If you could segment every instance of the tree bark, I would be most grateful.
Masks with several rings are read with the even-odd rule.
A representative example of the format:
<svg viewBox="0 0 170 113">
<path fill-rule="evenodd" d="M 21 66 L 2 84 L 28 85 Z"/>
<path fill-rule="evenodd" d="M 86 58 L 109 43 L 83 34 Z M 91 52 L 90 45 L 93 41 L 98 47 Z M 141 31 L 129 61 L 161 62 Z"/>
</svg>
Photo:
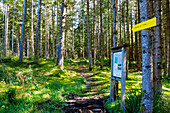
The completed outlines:
<svg viewBox="0 0 170 113">
<path fill-rule="evenodd" d="M 154 72 L 155 72 L 154 74 L 155 78 L 153 82 L 154 82 L 154 92 L 155 90 L 154 94 L 156 94 L 156 92 L 157 92 L 161 93 L 162 91 L 162 61 L 161 56 L 162 58 L 161 51 L 161 2 L 160 0 L 156 0 L 155 3 L 155 15 L 157 19 L 157 26 L 155 28 L 155 33 L 154 48 Z"/>
<path fill-rule="evenodd" d="M 84 22 L 85 20 L 84 11 L 82 15 L 83 15 L 83 30 L 82 28 L 83 32 L 82 30 L 83 34 L 82 33 L 83 37 L 82 35 L 83 42 L 81 43 L 83 43 L 82 47 L 83 45 L 82 51 L 83 49 L 83 60 L 85 56 L 84 45 Z M 84 9 L 84 1 L 82 0 L 83 7 Z"/>
<path fill-rule="evenodd" d="M 132 58 L 130 60 L 132 59 L 132 62 L 134 60 L 134 56 L 133 51 L 134 53 L 133 44 L 133 31 L 132 30 L 133 24 L 132 19 L 133 21 L 132 13 L 133 15 L 132 10 L 131 8 L 131 50 L 129 50 L 130 57 L 128 58 Z M 131 60 L 129 63 L 129 67 L 131 67 Z"/>
<path fill-rule="evenodd" d="M 95 18 L 96 14 L 95 16 L 95 0 L 93 0 L 93 36 L 94 46 L 94 50 L 93 54 L 94 52 L 93 63 L 95 66 L 96 54 L 96 25 L 95 20 L 96 22 Z"/>
<path fill-rule="evenodd" d="M 38 9 L 37 22 L 36 36 L 35 43 L 35 52 L 34 61 L 37 62 L 38 62 L 39 58 L 38 60 L 38 44 L 39 38 L 40 34 L 39 36 L 40 30 L 40 23 L 41 9 L 41 0 L 39 0 L 38 3 Z"/>
<path fill-rule="evenodd" d="M 72 26 L 72 59 L 74 59 L 74 35 L 75 37 L 74 30 L 74 24 L 73 26 L 74 22 L 73 21 Z"/>
<path fill-rule="evenodd" d="M 65 29 L 65 19 L 66 13 L 65 15 L 66 11 L 66 0 L 62 0 L 61 14 L 60 25 L 59 41 L 59 42 L 58 57 L 56 67 L 58 65 L 62 68 L 60 69 L 64 69 L 63 62 L 64 64 L 64 43 Z"/>
<path fill-rule="evenodd" d="M 57 26 L 56 37 L 56 58 L 58 58 L 58 53 L 57 55 L 58 51 L 58 47 L 57 49 L 58 45 L 58 0 L 57 2 L 57 22 L 56 20 L 57 23 L 56 28 Z"/>
<path fill-rule="evenodd" d="M 43 14 L 41 14 L 40 17 L 40 55 L 41 57 L 43 53 L 42 44 L 42 29 L 43 17 L 42 19 Z M 41 11 L 41 13 L 42 13 L 42 12 Z"/>
<path fill-rule="evenodd" d="M 89 65 L 89 69 L 91 72 L 92 68 L 91 55 L 91 48 L 90 41 L 91 43 L 90 38 L 90 32 L 89 28 L 90 30 L 89 19 L 89 0 L 87 0 L 87 30 L 88 44 L 88 53 Z"/>
<path fill-rule="evenodd" d="M 13 45 L 15 44 L 13 43 L 14 37 L 14 26 L 15 14 L 15 0 L 14 1 L 14 8 L 13 17 L 13 21 L 12 34 L 12 57 L 14 53 L 13 49 L 14 49 Z"/>
<path fill-rule="evenodd" d="M 122 24 L 121 26 L 122 22 L 122 4 L 121 6 L 122 2 L 121 0 L 120 1 L 120 12 L 119 10 L 120 14 L 120 20 L 119 18 L 120 26 L 119 31 L 120 35 L 119 33 L 120 37 L 119 40 L 119 44 L 122 44 L 122 36 L 121 32 L 122 34 L 121 30 Z"/>
<path fill-rule="evenodd" d="M 33 23 L 34 25 L 33 20 L 33 16 L 34 12 L 33 11 L 33 7 L 34 1 L 32 0 L 32 4 L 31 13 L 31 56 L 33 56 L 34 48 L 34 34 Z"/>
<path fill-rule="evenodd" d="M 23 43 L 25 30 L 25 22 L 26 14 L 27 4 L 27 0 L 24 0 L 24 9 L 23 14 L 22 27 L 21 35 L 20 44 L 20 53 L 19 60 L 22 61 L 23 61 Z"/>
<path fill-rule="evenodd" d="M 141 70 L 142 70 L 142 64 L 141 66 L 142 62 L 141 64 L 142 58 L 142 48 L 141 41 L 142 43 L 141 38 L 141 31 L 139 31 L 139 48 L 138 53 L 139 51 L 138 56 L 138 69 Z M 140 11 L 140 0 L 137 0 L 138 4 L 138 23 L 140 23 L 140 14 L 141 16 Z"/>
<path fill-rule="evenodd" d="M 53 60 L 55 57 L 55 49 L 54 44 L 55 46 L 54 41 L 54 28 L 55 20 L 54 22 L 55 15 L 54 17 L 55 13 L 54 15 L 55 11 L 55 4 L 54 6 L 55 0 L 53 0 L 53 4 L 52 13 L 52 25 L 53 29 L 52 27 L 53 31 Z"/>
<path fill-rule="evenodd" d="M 3 36 L 5 36 L 4 41 L 5 47 L 5 51 L 4 49 L 5 56 L 8 56 L 7 49 L 8 51 L 8 5 L 6 3 L 5 8 L 6 8 L 5 11 L 5 30 L 4 31 L 5 35 Z"/>
<path fill-rule="evenodd" d="M 137 62 L 137 64 L 139 64 L 138 61 L 138 34 L 139 33 L 135 32 L 135 59 Z M 138 19 L 137 15 L 137 11 L 136 10 L 135 17 L 135 26 L 137 23 Z"/>
<path fill-rule="evenodd" d="M 167 65 L 168 77 L 170 77 L 170 31 L 169 33 L 170 27 L 170 13 L 169 0 L 166 0 L 166 36 L 168 44 L 167 47 L 168 45 L 168 53 L 167 51 L 168 56 L 167 61 Z"/>
<path fill-rule="evenodd" d="M 147 30 L 143 30 L 141 31 L 142 37 L 142 88 L 143 92 L 142 99 L 142 109 L 143 107 L 142 112 L 145 113 L 152 113 L 153 106 L 152 97 L 153 99 L 152 93 L 152 89 L 151 72 L 151 50 L 150 41 L 149 32 Z M 141 22 L 143 22 L 147 20 L 148 20 L 147 7 L 148 4 L 147 0 L 142 0 L 141 2 L 140 0 L 140 5 L 141 11 L 140 9 L 141 15 Z"/>
</svg>

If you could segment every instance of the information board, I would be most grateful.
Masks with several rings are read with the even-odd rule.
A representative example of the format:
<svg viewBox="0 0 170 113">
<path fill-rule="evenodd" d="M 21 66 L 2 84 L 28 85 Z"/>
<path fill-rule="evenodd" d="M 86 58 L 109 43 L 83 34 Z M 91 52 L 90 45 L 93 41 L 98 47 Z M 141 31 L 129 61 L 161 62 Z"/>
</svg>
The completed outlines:
<svg viewBox="0 0 170 113">
<path fill-rule="evenodd" d="M 114 55 L 113 59 L 114 57 L 113 68 L 113 75 L 114 77 L 118 77 L 121 78 L 122 70 L 122 52 L 118 52 L 114 53 L 113 57 Z"/>
</svg>

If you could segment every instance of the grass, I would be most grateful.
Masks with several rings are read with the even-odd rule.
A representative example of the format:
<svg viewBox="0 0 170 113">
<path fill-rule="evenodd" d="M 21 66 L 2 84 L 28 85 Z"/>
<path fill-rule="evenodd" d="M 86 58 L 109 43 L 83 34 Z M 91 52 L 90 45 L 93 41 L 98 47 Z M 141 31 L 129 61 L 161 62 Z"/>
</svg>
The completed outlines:
<svg viewBox="0 0 170 113">
<path fill-rule="evenodd" d="M 77 94 L 77 95 L 81 94 L 86 87 L 85 84 L 86 80 L 81 76 L 76 74 L 74 71 L 62 70 L 55 66 L 55 61 L 52 59 L 39 58 L 39 63 L 37 64 L 33 62 L 33 57 L 31 58 L 24 58 L 24 62 L 20 62 L 19 63 L 18 58 L 14 57 L 12 58 L 6 58 L 2 60 L 2 61 L 4 65 L 5 73 L 6 75 L 3 74 L 2 65 L 0 65 L 0 74 L 1 78 L 0 79 L 2 81 L 0 84 L 0 112 L 18 112 L 22 113 L 29 112 L 63 112 L 62 109 L 65 105 L 66 106 L 65 102 L 66 98 L 69 94 Z M 72 65 L 75 69 L 77 66 L 73 60 L 66 60 L 64 65 L 67 70 Z M 8 99 L 9 98 L 10 98 L 9 94 L 12 95 L 12 93 L 10 93 L 10 89 L 14 89 L 16 91 L 16 95 L 14 100 L 11 104 Z M 4 76 L 8 75 L 8 77 Z"/>
<path fill-rule="evenodd" d="M 3 73 L 2 66 L 1 64 L 0 66 L 0 112 L 19 112 L 23 113 L 28 112 L 55 112 L 64 113 L 63 108 L 68 105 L 65 103 L 66 97 L 71 94 L 82 95 L 82 93 L 86 88 L 85 84 L 86 80 L 82 76 L 77 74 L 76 71 L 70 70 L 69 69 L 70 66 L 74 69 L 80 69 L 80 66 L 76 62 L 76 60 L 69 59 L 65 59 L 64 66 L 65 70 L 60 70 L 60 68 L 55 66 L 56 62 L 52 59 L 46 59 L 42 57 L 39 59 L 39 63 L 37 64 L 33 62 L 33 57 L 29 58 L 24 58 L 24 62 L 18 62 L 18 57 L 13 57 L 9 58 L 2 59 L 4 72 Z M 104 70 L 100 70 L 100 66 L 98 65 L 94 66 L 91 72 L 95 73 L 90 78 L 96 81 L 97 85 L 96 87 L 92 87 L 92 90 L 99 89 L 95 94 L 87 93 L 86 96 L 97 96 L 102 95 L 104 98 L 105 108 L 110 112 L 121 112 L 120 107 L 120 103 L 121 85 L 119 81 L 119 89 L 118 93 L 119 93 L 117 101 L 110 103 L 109 99 L 110 97 L 110 66 L 107 58 L 103 61 L 105 62 L 104 66 Z M 140 93 L 142 85 L 142 74 L 139 70 L 139 72 L 130 72 L 127 80 L 126 81 L 126 97 L 129 98 L 127 95 L 136 95 L 136 98 Z M 169 89 L 169 82 L 167 79 L 163 79 L 163 97 L 168 103 L 170 102 L 169 97 L 170 94 Z M 80 59 L 80 64 L 84 67 L 88 67 L 88 60 Z M 13 89 L 15 89 L 16 97 L 11 96 L 12 98 L 12 103 L 9 102 L 9 98 L 12 93 Z M 98 64 L 101 61 L 97 61 Z M 130 94 L 131 91 L 134 94 Z M 134 99 L 131 96 L 130 99 Z M 5 76 L 4 73 L 7 75 L 9 76 Z M 90 85 L 95 85 L 94 83 Z"/>
</svg>

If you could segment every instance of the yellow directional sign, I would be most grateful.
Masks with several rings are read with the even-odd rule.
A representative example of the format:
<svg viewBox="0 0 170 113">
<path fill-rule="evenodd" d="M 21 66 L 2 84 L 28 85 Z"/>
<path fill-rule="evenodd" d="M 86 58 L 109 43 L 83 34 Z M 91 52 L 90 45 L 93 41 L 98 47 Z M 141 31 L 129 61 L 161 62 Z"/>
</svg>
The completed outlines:
<svg viewBox="0 0 170 113">
<path fill-rule="evenodd" d="M 132 31 L 135 32 L 145 29 L 156 26 L 156 17 L 153 18 L 148 20 L 141 23 L 137 24 L 133 26 Z"/>
</svg>

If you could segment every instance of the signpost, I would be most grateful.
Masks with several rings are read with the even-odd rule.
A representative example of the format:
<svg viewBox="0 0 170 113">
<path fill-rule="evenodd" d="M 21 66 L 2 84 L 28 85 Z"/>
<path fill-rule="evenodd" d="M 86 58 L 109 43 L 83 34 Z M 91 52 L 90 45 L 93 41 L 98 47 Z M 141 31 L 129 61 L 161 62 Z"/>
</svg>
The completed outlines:
<svg viewBox="0 0 170 113">
<path fill-rule="evenodd" d="M 140 23 L 133 26 L 132 31 L 135 32 L 145 29 L 150 28 L 156 26 L 156 17 L 153 18 L 148 20 Z"/>
<path fill-rule="evenodd" d="M 114 87 L 113 80 L 120 81 L 121 81 L 121 107 L 122 111 L 125 111 L 125 87 L 126 71 L 126 49 L 129 45 L 127 44 L 126 44 L 112 48 L 111 55 L 111 78 L 110 93 L 110 101 L 113 102 L 114 100 L 114 96 L 113 96 L 115 92 L 114 91 Z"/>
<path fill-rule="evenodd" d="M 126 49 L 129 45 L 127 44 L 123 44 L 125 45 L 116 46 L 118 47 L 113 47 L 111 52 L 111 77 L 110 94 L 110 100 L 112 103 L 115 99 L 114 98 L 115 91 L 114 86 L 115 85 L 113 81 L 115 80 L 116 81 L 121 81 L 121 107 L 122 111 L 125 111 L 125 88 L 126 72 Z M 132 31 L 135 32 L 145 29 L 146 29 L 156 26 L 156 17 L 151 19 L 150 19 L 144 22 L 142 22 L 133 26 Z"/>
</svg>

